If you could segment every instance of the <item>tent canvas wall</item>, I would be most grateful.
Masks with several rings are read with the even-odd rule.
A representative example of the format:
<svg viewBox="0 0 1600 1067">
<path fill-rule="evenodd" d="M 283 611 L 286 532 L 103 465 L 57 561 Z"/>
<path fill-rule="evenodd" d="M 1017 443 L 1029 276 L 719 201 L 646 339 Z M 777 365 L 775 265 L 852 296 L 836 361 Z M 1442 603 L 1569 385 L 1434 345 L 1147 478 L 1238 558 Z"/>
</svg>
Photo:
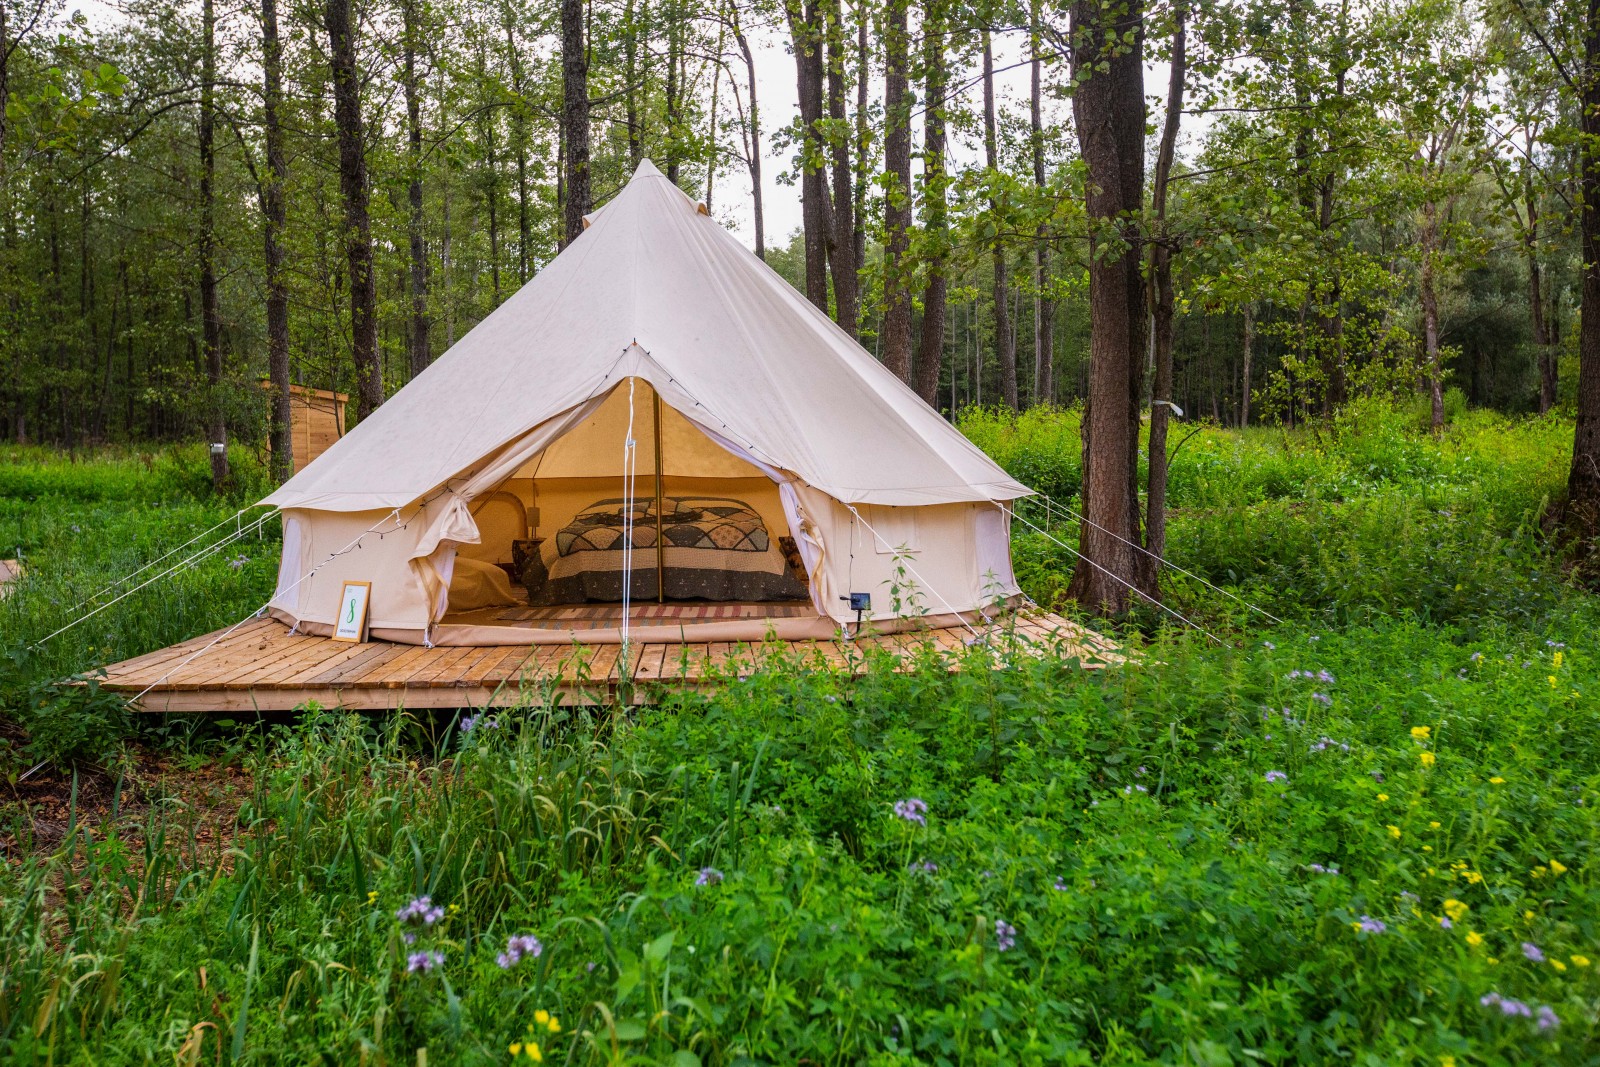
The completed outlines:
<svg viewBox="0 0 1600 1067">
<path fill-rule="evenodd" d="M 841 597 L 851 592 L 873 593 L 873 621 L 890 626 L 916 616 L 969 614 L 1018 593 L 1010 565 L 1007 503 L 1027 492 L 646 162 L 614 200 L 590 217 L 586 233 L 412 382 L 264 502 L 284 511 L 284 552 L 272 613 L 308 632 L 326 632 L 344 580 L 372 581 L 370 628 L 376 637 L 415 642 L 486 644 L 569 640 L 572 633 L 505 626 L 450 626 L 448 590 L 458 550 L 485 544 L 471 509 L 491 493 L 526 493 L 544 528 L 580 497 L 562 498 L 561 483 L 621 478 L 629 427 L 639 441 L 660 398 L 663 465 L 673 479 L 727 479 L 771 487 L 759 495 L 763 516 L 796 540 L 808 577 L 814 617 L 687 626 L 685 640 L 730 640 L 827 635 L 855 617 Z M 635 473 L 646 483 L 653 474 L 654 455 L 634 450 Z M 614 632 L 585 631 L 583 641 L 615 640 Z"/>
</svg>

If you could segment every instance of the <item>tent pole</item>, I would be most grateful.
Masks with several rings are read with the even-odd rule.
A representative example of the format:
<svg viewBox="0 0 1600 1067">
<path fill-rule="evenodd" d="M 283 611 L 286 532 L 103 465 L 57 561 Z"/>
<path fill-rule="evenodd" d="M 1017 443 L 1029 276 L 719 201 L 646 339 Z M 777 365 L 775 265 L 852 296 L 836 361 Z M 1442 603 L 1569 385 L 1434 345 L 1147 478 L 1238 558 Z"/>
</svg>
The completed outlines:
<svg viewBox="0 0 1600 1067">
<path fill-rule="evenodd" d="M 655 506 L 657 541 L 657 593 L 658 603 L 664 603 L 664 554 L 663 531 L 664 526 L 663 507 L 663 476 L 662 431 L 661 423 L 662 407 L 659 393 L 652 385 L 655 465 Z"/>
</svg>

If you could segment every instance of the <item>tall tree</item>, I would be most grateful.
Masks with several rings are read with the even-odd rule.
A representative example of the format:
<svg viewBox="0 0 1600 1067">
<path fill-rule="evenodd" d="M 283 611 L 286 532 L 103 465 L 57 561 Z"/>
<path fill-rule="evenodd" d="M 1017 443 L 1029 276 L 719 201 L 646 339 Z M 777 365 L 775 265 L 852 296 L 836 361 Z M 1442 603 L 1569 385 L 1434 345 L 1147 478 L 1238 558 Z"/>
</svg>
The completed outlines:
<svg viewBox="0 0 1600 1067">
<path fill-rule="evenodd" d="M 367 171 L 359 73 L 356 54 L 356 30 L 352 0 L 325 0 L 324 23 L 329 40 L 341 187 L 345 217 L 345 245 L 351 308 L 351 330 L 357 393 L 357 420 L 364 419 L 383 403 L 384 391 L 377 342 L 376 280 L 374 275 Z"/>
<path fill-rule="evenodd" d="M 1150 249 L 1151 346 L 1155 357 L 1149 432 L 1145 555 L 1140 559 L 1145 572 L 1141 584 L 1150 590 L 1157 586 L 1159 561 L 1165 554 L 1168 469 L 1167 432 L 1172 409 L 1175 297 L 1172 266 L 1175 237 L 1168 223 L 1168 197 L 1177 141 L 1184 105 L 1187 58 L 1188 0 L 1179 0 L 1173 12 L 1173 30 L 1169 61 L 1169 83 L 1162 130 L 1152 183 L 1151 212 L 1153 219 Z"/>
<path fill-rule="evenodd" d="M 1086 207 L 1091 229 L 1089 265 L 1090 357 L 1083 467 L 1082 507 L 1085 519 L 1080 532 L 1079 559 L 1068 591 L 1089 610 L 1124 612 L 1140 575 L 1136 557 L 1140 524 L 1137 478 L 1145 306 L 1138 225 L 1144 195 L 1143 0 L 1106 7 L 1096 0 L 1074 0 L 1071 9 L 1074 123 L 1086 171 Z"/>
<path fill-rule="evenodd" d="M 935 408 L 943 357 L 948 286 L 948 232 L 946 194 L 946 38 L 948 34 L 946 0 L 925 0 L 923 24 L 923 68 L 925 84 L 924 130 L 923 221 L 927 278 L 923 296 L 923 313 L 916 368 L 916 390 L 924 401 Z"/>
<path fill-rule="evenodd" d="M 985 158 L 991 192 L 989 203 L 995 233 L 990 248 L 993 271 L 992 303 L 996 354 L 1001 374 L 1002 395 L 1006 405 L 1015 410 L 1020 407 L 1014 321 L 1010 312 L 1010 289 L 1009 268 L 1001 218 L 1001 205 L 995 190 L 999 190 L 1002 177 L 999 164 L 995 100 L 994 69 L 991 29 L 986 25 L 982 32 L 982 67 Z"/>
<path fill-rule="evenodd" d="M 823 123 L 824 63 L 824 28 L 817 0 L 786 0 L 785 4 L 795 60 L 800 124 L 799 155 L 806 296 L 822 312 L 829 312 L 828 263 L 833 236 L 828 187 L 826 179 L 827 147 Z"/>
<path fill-rule="evenodd" d="M 748 111 L 743 114 L 741 133 L 744 143 L 744 157 L 750 174 L 755 250 L 757 257 L 766 261 L 762 180 L 762 146 L 756 70 L 750 45 L 740 22 L 737 3 L 729 7 L 732 29 L 745 66 L 749 98 Z M 737 83 L 734 83 L 736 105 L 743 109 L 737 90 Z"/>
<path fill-rule="evenodd" d="M 1600 538 L 1600 0 L 1587 0 L 1581 26 L 1583 50 L 1582 65 L 1577 73 L 1581 138 L 1580 151 L 1580 216 L 1582 277 L 1577 406 L 1573 452 L 1568 481 L 1568 510 L 1574 531 L 1592 541 Z"/>
<path fill-rule="evenodd" d="M 569 244 L 582 234 L 584 216 L 592 210 L 592 190 L 590 166 L 590 103 L 588 84 L 589 60 L 585 33 L 583 0 L 561 0 L 561 42 L 563 99 L 561 117 L 561 131 L 564 154 L 564 242 Z"/>
<path fill-rule="evenodd" d="M 272 451 L 272 471 L 275 482 L 283 483 L 294 471 L 291 394 L 291 370 L 289 324 L 289 295 L 284 238 L 288 217 L 286 191 L 288 176 L 281 111 L 283 99 L 282 77 L 283 53 L 279 33 L 277 0 L 261 0 L 263 108 L 266 172 L 260 191 L 263 226 L 266 333 L 270 395 L 269 433 Z"/>
<path fill-rule="evenodd" d="M 857 336 L 860 327 L 859 266 L 854 239 L 855 219 L 851 141 L 846 99 L 847 92 L 846 77 L 849 61 L 842 0 L 825 0 L 827 51 L 826 59 L 828 116 L 827 137 L 832 166 L 831 209 L 832 232 L 829 247 L 829 258 L 834 294 L 836 323 L 852 336 Z"/>
<path fill-rule="evenodd" d="M 1036 231 L 1034 245 L 1034 353 L 1033 398 L 1036 403 L 1049 403 L 1055 399 L 1054 376 L 1054 328 L 1055 306 L 1050 294 L 1050 230 L 1047 222 L 1041 222 Z M 1042 0 L 1030 0 L 1030 144 L 1035 192 L 1042 199 L 1046 196 L 1045 142 L 1042 111 L 1042 71 L 1041 40 Z"/>
<path fill-rule="evenodd" d="M 884 13 L 885 89 L 885 153 L 883 302 L 884 306 L 881 353 L 883 364 L 902 381 L 910 384 L 912 371 L 912 309 L 909 288 L 909 248 L 912 219 L 911 157 L 911 113 L 914 101 L 908 85 L 909 59 L 908 0 L 887 0 Z"/>
<path fill-rule="evenodd" d="M 227 424 L 223 380 L 224 371 L 216 270 L 215 161 L 216 18 L 213 0 L 202 0 L 202 22 L 200 108 L 198 120 L 200 217 L 198 238 L 200 295 L 203 343 L 209 414 L 207 428 L 209 440 L 213 488 L 220 493 L 231 480 L 227 450 Z"/>
<path fill-rule="evenodd" d="M 429 269 L 425 237 L 424 162 L 421 111 L 422 82 L 417 65 L 418 54 L 423 45 L 418 5 L 423 0 L 404 0 L 402 36 L 402 84 L 406 114 L 408 186 L 408 218 L 410 327 L 408 333 L 409 372 L 413 378 L 426 369 L 432 359 L 428 310 Z M 529 236 L 524 232 L 524 246 Z"/>
</svg>

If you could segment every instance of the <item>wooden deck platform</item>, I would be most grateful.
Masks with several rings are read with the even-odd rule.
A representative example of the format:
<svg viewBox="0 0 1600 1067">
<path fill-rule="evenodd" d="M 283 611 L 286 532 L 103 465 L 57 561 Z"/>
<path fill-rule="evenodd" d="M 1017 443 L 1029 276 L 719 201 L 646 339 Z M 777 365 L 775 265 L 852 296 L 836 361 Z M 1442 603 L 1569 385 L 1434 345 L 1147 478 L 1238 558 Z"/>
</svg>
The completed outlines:
<svg viewBox="0 0 1600 1067">
<path fill-rule="evenodd" d="M 609 702 L 620 694 L 636 703 L 650 702 L 661 689 L 704 684 L 774 655 L 797 653 L 821 669 L 862 671 L 862 649 L 879 647 L 902 658 L 930 642 L 941 651 L 957 652 L 976 639 L 963 626 L 862 638 L 850 645 L 835 641 L 779 642 L 767 646 L 641 641 L 633 645 L 627 665 L 619 663 L 620 645 L 559 646 L 423 647 L 378 641 L 354 644 L 314 636 L 290 635 L 282 622 L 264 619 L 249 621 L 219 641 L 216 632 L 107 667 L 101 688 L 137 697 L 136 710 L 151 712 L 223 712 L 290 710 L 311 702 L 360 710 L 411 708 L 507 706 L 525 698 L 520 690 L 550 687 L 570 702 Z M 986 639 L 998 642 L 1010 635 L 1040 653 L 1079 658 L 1086 668 L 1122 662 L 1115 643 L 1056 615 L 1031 611 L 990 625 Z"/>
</svg>

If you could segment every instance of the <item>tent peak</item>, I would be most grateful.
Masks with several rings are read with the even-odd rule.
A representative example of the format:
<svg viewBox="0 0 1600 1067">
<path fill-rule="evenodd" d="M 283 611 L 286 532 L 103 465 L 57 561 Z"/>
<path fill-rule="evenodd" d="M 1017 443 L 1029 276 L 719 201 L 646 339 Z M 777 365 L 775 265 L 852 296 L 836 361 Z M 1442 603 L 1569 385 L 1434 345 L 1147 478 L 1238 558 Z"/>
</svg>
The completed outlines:
<svg viewBox="0 0 1600 1067">
<path fill-rule="evenodd" d="M 655 165 L 652 160 L 647 157 L 642 159 L 629 182 L 650 177 L 665 177 Z"/>
</svg>

